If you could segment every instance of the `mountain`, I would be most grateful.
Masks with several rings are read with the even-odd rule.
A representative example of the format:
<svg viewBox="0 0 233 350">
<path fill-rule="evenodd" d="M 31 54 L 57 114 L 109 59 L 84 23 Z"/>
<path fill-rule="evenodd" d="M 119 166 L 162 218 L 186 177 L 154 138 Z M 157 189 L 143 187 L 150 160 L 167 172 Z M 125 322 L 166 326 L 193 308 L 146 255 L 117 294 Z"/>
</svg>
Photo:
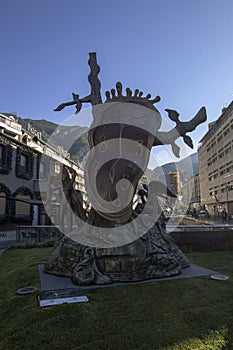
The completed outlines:
<svg viewBox="0 0 233 350">
<path fill-rule="evenodd" d="M 44 141 L 55 147 L 57 145 L 61 146 L 68 151 L 71 155 L 71 159 L 78 161 L 82 161 L 89 149 L 87 138 L 87 133 L 88 129 L 87 127 L 58 125 L 58 124 L 45 120 L 38 120 L 18 118 L 18 122 L 26 129 L 34 128 L 41 132 L 41 136 Z"/>
<path fill-rule="evenodd" d="M 19 122 L 20 122 L 23 127 L 28 129 L 28 124 L 30 124 L 36 129 L 39 131 L 43 132 L 43 131 L 45 132 L 45 136 L 48 135 L 50 136 L 58 126 L 58 124 L 42 119 L 43 120 L 36 120 L 30 119 L 24 118 L 26 119 L 20 118 Z"/>
<path fill-rule="evenodd" d="M 144 182 L 148 182 L 148 183 L 155 180 L 159 180 L 159 175 L 157 175 L 156 171 L 152 170 L 148 168 L 146 169 L 144 174 L 147 179 L 148 180 Z"/>
<path fill-rule="evenodd" d="M 163 177 L 170 172 L 177 172 L 177 170 L 180 174 L 180 179 L 183 183 L 189 179 L 193 176 L 198 174 L 199 170 L 198 163 L 198 153 L 196 152 L 185 158 L 177 162 L 173 162 L 165 164 L 160 167 L 156 167 L 153 171 L 157 178 Z"/>
</svg>

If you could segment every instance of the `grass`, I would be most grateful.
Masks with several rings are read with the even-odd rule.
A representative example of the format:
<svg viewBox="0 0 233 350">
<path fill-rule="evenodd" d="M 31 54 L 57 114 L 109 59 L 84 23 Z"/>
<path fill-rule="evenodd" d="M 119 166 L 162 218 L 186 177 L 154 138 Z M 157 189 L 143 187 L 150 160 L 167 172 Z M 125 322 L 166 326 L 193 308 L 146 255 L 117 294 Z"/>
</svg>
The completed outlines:
<svg viewBox="0 0 233 350">
<path fill-rule="evenodd" d="M 82 304 L 62 305 L 49 308 L 40 309 L 37 304 L 36 293 L 25 296 L 20 296 L 16 294 L 17 289 L 28 286 L 40 287 L 37 265 L 46 259 L 52 248 L 25 249 L 7 250 L 0 257 L 0 349 L 11 350 L 23 349 L 82 350 L 135 350 L 211 350 L 233 350 L 233 251 L 224 252 L 198 253 L 187 254 L 191 262 L 220 272 L 229 276 L 229 280 L 225 282 L 214 281 L 207 277 L 194 278 L 172 281 L 166 281 L 154 284 L 105 288 L 88 292 L 89 304 Z"/>
</svg>

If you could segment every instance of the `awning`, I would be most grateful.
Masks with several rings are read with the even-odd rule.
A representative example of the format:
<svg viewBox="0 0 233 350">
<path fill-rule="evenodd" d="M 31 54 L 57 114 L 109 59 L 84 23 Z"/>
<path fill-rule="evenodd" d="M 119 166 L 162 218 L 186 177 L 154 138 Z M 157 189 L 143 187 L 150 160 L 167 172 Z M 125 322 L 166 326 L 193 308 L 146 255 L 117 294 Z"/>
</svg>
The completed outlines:
<svg viewBox="0 0 233 350">
<path fill-rule="evenodd" d="M 0 198 L 5 198 L 9 200 L 11 200 L 23 202 L 34 205 L 43 205 L 43 201 L 42 200 L 32 199 L 22 199 L 13 197 L 5 196 L 0 196 Z"/>
</svg>

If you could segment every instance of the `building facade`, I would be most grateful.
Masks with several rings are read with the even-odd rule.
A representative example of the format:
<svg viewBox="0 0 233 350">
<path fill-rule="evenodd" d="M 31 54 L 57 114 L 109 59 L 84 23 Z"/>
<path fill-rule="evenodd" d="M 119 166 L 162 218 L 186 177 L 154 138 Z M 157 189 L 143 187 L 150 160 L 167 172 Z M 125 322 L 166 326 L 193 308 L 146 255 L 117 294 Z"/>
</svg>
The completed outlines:
<svg viewBox="0 0 233 350">
<path fill-rule="evenodd" d="M 50 224 L 50 220 L 47 215 L 42 204 L 42 200 L 45 200 L 48 189 L 46 186 L 50 175 L 60 174 L 63 164 L 74 169 L 76 173 L 74 188 L 81 191 L 85 199 L 84 172 L 76 163 L 70 160 L 68 152 L 59 147 L 58 149 L 54 149 L 43 141 L 39 132 L 32 128 L 24 129 L 17 121 L 17 117 L 13 115 L 5 113 L 0 113 L 0 218 L 1 230 L 7 229 L 7 227 L 13 228 L 17 225 L 45 225 Z M 45 185 L 43 189 L 43 178 Z M 59 202 L 57 207 L 59 210 Z"/>
<path fill-rule="evenodd" d="M 174 194 L 176 194 L 180 193 L 181 187 L 180 175 L 179 172 L 169 172 L 168 176 L 169 182 L 169 187 L 170 191 Z"/>
<path fill-rule="evenodd" d="M 188 204 L 190 209 L 194 208 L 199 209 L 201 208 L 200 188 L 200 179 L 199 174 L 197 174 L 189 179 L 188 181 L 182 184 L 182 199 L 185 204 Z"/>
<path fill-rule="evenodd" d="M 198 150 L 199 166 L 201 201 L 202 205 L 204 205 L 211 215 L 218 216 L 224 208 L 228 213 L 228 217 L 233 216 L 233 101 L 225 108 L 224 108 L 219 118 L 214 122 L 209 125 L 209 129 L 208 131 L 201 140 L 201 145 Z"/>
</svg>

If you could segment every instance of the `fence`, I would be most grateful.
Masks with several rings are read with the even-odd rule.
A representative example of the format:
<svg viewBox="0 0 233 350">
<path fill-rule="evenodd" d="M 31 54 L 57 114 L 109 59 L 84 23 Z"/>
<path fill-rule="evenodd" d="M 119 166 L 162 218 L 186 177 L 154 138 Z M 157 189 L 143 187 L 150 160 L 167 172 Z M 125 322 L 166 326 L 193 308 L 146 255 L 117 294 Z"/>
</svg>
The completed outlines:
<svg viewBox="0 0 233 350">
<path fill-rule="evenodd" d="M 176 243 L 182 250 L 189 251 L 208 251 L 233 250 L 233 225 L 195 225 L 189 226 L 181 225 L 173 230 L 170 226 L 171 235 Z"/>
</svg>

